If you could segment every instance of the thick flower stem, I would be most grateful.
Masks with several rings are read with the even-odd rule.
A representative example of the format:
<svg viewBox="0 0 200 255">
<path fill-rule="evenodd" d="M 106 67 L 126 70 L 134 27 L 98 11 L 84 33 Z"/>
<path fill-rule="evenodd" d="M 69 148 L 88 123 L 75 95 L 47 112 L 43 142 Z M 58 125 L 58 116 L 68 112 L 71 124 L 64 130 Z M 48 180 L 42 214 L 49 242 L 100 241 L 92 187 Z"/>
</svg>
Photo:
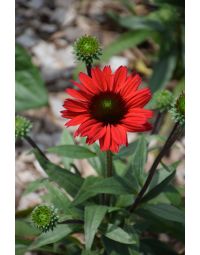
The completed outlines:
<svg viewBox="0 0 200 255">
<path fill-rule="evenodd" d="M 176 123 L 168 138 L 160 152 L 156 158 L 151 168 L 150 168 L 148 176 L 144 185 L 139 193 L 136 198 L 133 204 L 129 209 L 132 212 L 137 208 L 140 203 L 140 202 L 149 186 L 156 171 L 157 167 L 161 161 L 161 160 L 165 154 L 166 155 L 171 147 L 174 143 L 180 136 L 182 133 L 183 129 L 177 124 Z"/>
<path fill-rule="evenodd" d="M 86 63 L 86 67 L 88 75 L 91 77 L 91 70 L 92 66 L 91 63 Z"/>
<path fill-rule="evenodd" d="M 57 223 L 60 224 L 84 224 L 84 221 L 82 220 L 76 219 L 78 220 L 74 219 L 70 219 L 72 220 L 67 220 L 60 222 Z"/>
<path fill-rule="evenodd" d="M 48 160 L 48 159 L 44 153 L 42 151 L 32 139 L 31 137 L 27 136 L 26 135 L 25 139 L 31 146 L 32 148 L 37 150 L 41 155 L 42 156 L 46 159 Z"/>
<path fill-rule="evenodd" d="M 153 128 L 151 132 L 151 134 L 156 134 L 157 133 L 160 126 L 162 122 L 164 115 L 165 114 L 160 112 L 160 110 L 157 114 L 155 122 L 153 126 Z"/>
<path fill-rule="evenodd" d="M 106 153 L 107 160 L 106 165 L 107 163 L 106 176 L 107 178 L 112 177 L 113 173 L 112 172 L 112 155 L 111 151 L 108 150 Z M 105 197 L 105 204 L 109 205 L 110 203 L 110 197 L 111 196 L 107 195 Z"/>
<path fill-rule="evenodd" d="M 111 151 L 107 151 L 106 153 L 107 159 L 107 177 L 112 177 L 112 155 Z"/>
</svg>

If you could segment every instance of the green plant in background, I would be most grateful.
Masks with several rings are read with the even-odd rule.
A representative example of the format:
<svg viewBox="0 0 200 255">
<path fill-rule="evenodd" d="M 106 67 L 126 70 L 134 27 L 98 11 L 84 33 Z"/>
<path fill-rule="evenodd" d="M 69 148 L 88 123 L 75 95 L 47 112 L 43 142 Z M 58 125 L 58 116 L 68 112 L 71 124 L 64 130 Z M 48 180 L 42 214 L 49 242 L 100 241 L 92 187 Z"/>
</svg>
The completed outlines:
<svg viewBox="0 0 200 255">
<path fill-rule="evenodd" d="M 176 123 L 180 123 L 183 127 L 185 124 L 185 94 L 183 91 L 179 96 L 174 103 L 172 108 L 170 112 L 171 112 L 172 116 L 172 117 Z"/>
<path fill-rule="evenodd" d="M 57 214 L 56 209 L 51 206 L 43 205 L 38 205 L 40 206 L 35 207 L 32 213 L 31 214 L 31 219 L 34 225 L 43 232 L 46 232 L 50 230 L 54 231 L 53 230 L 56 226 L 59 218 Z"/>
<path fill-rule="evenodd" d="M 15 101 L 16 105 L 15 106 L 16 112 L 21 112 L 26 110 L 40 107 L 45 106 L 48 104 L 48 97 L 46 89 L 44 85 L 44 82 L 42 78 L 38 68 L 34 65 L 32 64 L 31 57 L 24 48 L 23 49 L 20 45 L 16 45 L 15 52 L 15 64 L 16 68 L 15 73 L 16 84 L 15 91 Z"/>
<path fill-rule="evenodd" d="M 179 161 L 167 166 L 162 161 L 163 157 L 168 153 L 174 144 L 183 134 L 184 129 L 183 120 L 185 103 L 183 94 L 172 104 L 173 99 L 170 92 L 166 90 L 157 92 L 154 98 L 152 108 L 164 112 L 169 110 L 176 112 L 175 124 L 167 138 L 162 137 L 162 148 L 156 149 L 157 155 L 147 174 L 145 168 L 149 151 L 149 144 L 152 139 L 159 138 L 159 135 L 144 134 L 138 135 L 137 139 L 126 147 L 122 147 L 118 153 L 113 153 L 109 151 L 104 152 L 97 142 L 89 146 L 85 143 L 85 139 L 80 139 L 78 144 L 73 143 L 73 139 L 70 133 L 65 129 L 64 137 L 68 140 L 62 140 L 62 144 L 48 149 L 48 151 L 71 161 L 63 161 L 65 168 L 51 162 L 47 156 L 40 149 L 29 135 L 30 122 L 23 117 L 16 116 L 16 139 L 23 139 L 29 143 L 37 160 L 48 177 L 37 180 L 29 184 L 23 195 L 39 190 L 46 190 L 39 195 L 43 204 L 16 213 L 16 254 L 21 255 L 28 251 L 58 254 L 87 255 L 119 255 L 123 254 L 130 255 L 146 254 L 151 255 L 167 255 L 184 254 L 174 250 L 170 244 L 159 241 L 158 236 L 162 233 L 184 245 L 184 204 L 182 191 L 174 185 L 174 179 Z M 82 99 L 74 106 L 76 121 L 79 121 L 82 110 L 81 105 L 85 106 L 85 101 L 89 94 L 94 93 L 94 88 L 90 88 L 88 83 L 84 83 L 88 86 L 88 91 L 76 90 L 69 90 L 74 96 Z M 74 163 L 74 159 L 84 159 L 95 169 L 96 175 L 83 178 L 78 168 Z M 102 121 L 108 121 L 112 104 L 106 102 L 106 109 L 110 110 L 105 112 L 107 118 Z M 125 68 L 120 68 L 118 75 L 122 82 L 124 78 Z M 149 98 L 148 90 L 142 89 L 147 92 L 139 99 L 145 100 Z M 96 75 L 104 79 L 103 73 L 97 71 Z M 150 117 L 150 111 L 143 109 L 143 113 Z M 117 140 L 122 140 L 120 132 L 116 134 Z M 140 83 L 139 76 L 135 75 L 135 79 L 136 83 Z M 92 81 L 91 77 L 84 75 L 85 80 Z M 101 86 L 106 86 L 108 80 L 106 78 Z M 110 70 L 107 66 L 104 71 L 110 74 Z M 94 136 L 98 135 L 103 130 L 96 131 Z M 75 104 L 70 98 L 68 105 Z M 141 105 L 146 101 L 139 101 Z M 181 118 L 177 118 L 177 114 L 181 115 Z M 114 102 L 119 98 L 114 97 Z M 88 75 L 90 71 L 87 67 Z M 119 116 L 117 111 L 115 116 Z"/>
<path fill-rule="evenodd" d="M 130 42 L 132 40 L 136 41 L 138 40 L 137 45 L 149 39 L 153 39 L 153 44 L 159 47 L 156 57 L 153 58 L 153 72 L 150 79 L 149 84 L 153 92 L 166 86 L 171 79 L 181 80 L 184 75 L 184 8 L 184 1 L 179 0 L 175 1 L 162 1 L 164 0 L 145 1 L 142 6 L 143 8 L 148 10 L 148 14 L 144 16 L 137 16 L 135 9 L 136 5 L 133 5 L 131 1 L 127 1 L 121 0 L 130 13 L 130 15 L 125 16 L 121 16 L 114 12 L 108 12 L 109 16 L 120 26 L 133 32 L 126 32 Z M 135 47 L 134 43 L 129 45 L 128 42 L 124 41 L 124 47 Z M 119 39 L 119 42 L 115 42 L 119 48 L 121 43 Z M 141 35 L 145 36 L 140 41 Z"/>
<path fill-rule="evenodd" d="M 28 134 L 32 126 L 31 122 L 25 118 L 21 116 L 17 115 L 19 116 L 16 116 L 15 121 L 15 135 L 16 139 L 21 139 L 25 138 Z"/>
<path fill-rule="evenodd" d="M 102 55 L 102 50 L 100 46 L 100 44 L 96 37 L 90 36 L 91 35 L 87 35 L 80 37 L 74 44 L 74 52 L 76 56 L 77 60 L 78 60 L 86 63 L 87 69 L 91 76 L 90 70 L 91 68 L 91 66 L 94 60 L 99 60 L 100 55 Z"/>
</svg>

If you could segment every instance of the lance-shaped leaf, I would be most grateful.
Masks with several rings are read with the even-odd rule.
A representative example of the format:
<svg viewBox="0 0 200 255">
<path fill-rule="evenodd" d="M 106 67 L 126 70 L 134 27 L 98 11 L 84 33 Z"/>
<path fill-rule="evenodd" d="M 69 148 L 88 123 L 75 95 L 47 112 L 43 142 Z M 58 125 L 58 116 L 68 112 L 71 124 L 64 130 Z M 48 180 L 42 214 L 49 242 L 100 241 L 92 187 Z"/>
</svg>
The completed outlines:
<svg viewBox="0 0 200 255">
<path fill-rule="evenodd" d="M 37 150 L 34 150 L 35 155 L 41 166 L 47 174 L 51 180 L 55 182 L 61 187 L 65 189 L 65 191 L 73 197 L 76 195 L 79 189 L 83 182 L 83 179 L 79 176 L 72 173 L 67 170 L 56 165 L 52 163 L 48 160 L 43 157 Z"/>
<path fill-rule="evenodd" d="M 47 92 L 43 81 L 38 68 L 32 64 L 30 55 L 27 53 L 25 49 L 18 45 L 16 45 L 16 71 L 15 75 L 16 81 L 16 88 L 15 92 L 16 102 L 16 110 L 17 112 L 22 111 L 33 108 L 41 107 L 42 106 L 47 105 L 48 101 Z"/>
<path fill-rule="evenodd" d="M 122 178 L 118 177 L 112 177 L 104 179 L 99 178 L 95 177 L 88 177 L 84 182 L 79 191 L 73 202 L 74 206 L 80 204 L 89 198 L 90 198 L 98 194 L 103 194 L 101 193 L 108 194 L 118 195 L 127 194 L 132 194 L 133 192 L 133 188 L 125 182 Z"/>
<path fill-rule="evenodd" d="M 87 148 L 82 146 L 76 145 L 62 145 L 58 146 L 52 147 L 47 150 L 50 152 L 52 152 L 60 156 L 65 157 L 80 159 L 95 157 L 96 155 L 97 154 L 93 152 Z"/>
<path fill-rule="evenodd" d="M 69 234 L 73 232 L 73 228 L 71 225 L 63 224 L 64 225 L 59 225 L 52 231 L 46 232 L 48 233 L 43 233 L 37 237 L 29 247 L 29 250 L 33 250 L 48 244 L 54 243 L 69 235 Z"/>
<path fill-rule="evenodd" d="M 90 250 L 92 246 L 93 241 L 97 230 L 107 211 L 108 207 L 104 206 L 100 206 L 92 205 L 93 206 L 88 206 L 85 208 L 84 221 L 85 240 L 85 242 L 86 250 Z"/>
<path fill-rule="evenodd" d="M 109 224 L 105 232 L 104 233 L 105 236 L 111 239 L 120 243 L 127 244 L 136 244 L 138 240 L 138 238 L 136 234 L 135 233 L 131 233 L 127 231 L 127 232 L 121 228 L 113 224 Z"/>
<path fill-rule="evenodd" d="M 138 189 L 139 185 L 142 186 L 144 181 L 145 176 L 144 167 L 146 162 L 147 156 L 147 143 L 144 136 L 142 135 L 137 141 L 133 156 L 132 155 L 132 159 L 125 175 L 125 178 L 130 182 L 135 183 L 135 185 L 134 185 L 136 190 Z"/>
<path fill-rule="evenodd" d="M 184 211 L 173 206 L 168 204 L 163 204 L 159 203 L 161 204 L 152 205 L 148 204 L 141 207 L 143 208 L 138 208 L 135 212 L 138 214 L 146 216 L 147 215 L 151 215 L 157 217 L 158 217 L 161 219 L 169 220 L 170 221 L 179 223 L 184 224 Z"/>
<path fill-rule="evenodd" d="M 153 188 L 142 198 L 141 203 L 146 202 L 154 198 L 160 194 L 160 193 L 164 191 L 164 190 L 167 186 L 172 180 L 174 177 L 176 173 L 176 171 L 174 171 L 168 176 L 160 183 Z"/>
</svg>

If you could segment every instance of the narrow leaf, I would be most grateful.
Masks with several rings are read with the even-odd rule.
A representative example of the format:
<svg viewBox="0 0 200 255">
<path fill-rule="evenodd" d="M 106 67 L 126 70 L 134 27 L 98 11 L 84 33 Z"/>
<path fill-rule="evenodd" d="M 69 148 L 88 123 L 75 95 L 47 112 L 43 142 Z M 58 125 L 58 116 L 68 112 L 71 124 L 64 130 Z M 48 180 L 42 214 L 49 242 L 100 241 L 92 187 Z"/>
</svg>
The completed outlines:
<svg viewBox="0 0 200 255">
<path fill-rule="evenodd" d="M 74 145 L 74 142 L 73 137 L 69 131 L 69 130 L 65 128 L 62 133 L 61 136 L 60 141 L 60 145 Z M 62 161 L 64 165 L 65 168 L 70 168 L 70 164 L 73 163 L 74 159 L 73 158 L 63 157 L 62 156 Z"/>
<path fill-rule="evenodd" d="M 123 230 L 123 229 L 112 224 L 109 224 L 107 229 L 104 235 L 109 238 L 120 243 L 129 244 L 135 244 L 137 243 L 137 239 L 135 235 L 131 235 L 131 234 Z"/>
<path fill-rule="evenodd" d="M 33 250 L 48 244 L 54 243 L 69 235 L 69 234 L 73 232 L 72 226 L 71 225 L 63 224 L 64 225 L 59 225 L 52 231 L 46 232 L 48 233 L 43 233 L 33 241 L 33 243 L 29 246 L 29 250 Z"/>
<path fill-rule="evenodd" d="M 91 249 L 94 238 L 97 230 L 99 226 L 105 215 L 108 208 L 105 206 L 99 206 L 93 205 L 95 206 L 88 206 L 85 208 L 84 223 L 85 238 L 85 242 L 86 250 L 87 250 Z"/>
<path fill-rule="evenodd" d="M 30 55 L 27 53 L 25 49 L 18 45 L 16 45 L 16 71 L 15 75 L 16 83 L 15 96 L 16 110 L 17 112 L 22 111 L 33 108 L 41 107 L 42 106 L 47 105 L 48 101 L 47 92 L 43 81 L 38 68 L 32 64 Z"/>
<path fill-rule="evenodd" d="M 149 191 L 142 199 L 141 202 L 146 202 L 154 198 L 160 194 L 167 186 L 172 180 L 175 177 L 176 171 L 174 171 L 160 183 Z"/>
<path fill-rule="evenodd" d="M 36 157 L 39 162 L 41 166 L 47 174 L 51 180 L 55 182 L 61 187 L 65 189 L 67 193 L 71 195 L 72 197 L 76 195 L 81 185 L 82 185 L 83 179 L 79 176 L 72 173 L 67 170 L 60 167 L 52 163 L 48 160 L 47 160 L 42 156 L 35 150 L 34 152 Z"/>
<path fill-rule="evenodd" d="M 112 177 L 104 179 L 99 178 L 95 177 L 88 177 L 84 182 L 79 191 L 73 202 L 74 206 L 80 204 L 89 198 L 95 196 L 95 195 L 104 193 L 107 194 L 121 195 L 124 194 L 130 194 L 133 192 L 132 187 L 129 186 L 122 178 L 118 177 Z"/>
<path fill-rule="evenodd" d="M 102 57 L 101 60 L 105 62 L 109 60 L 111 56 L 116 55 L 120 53 L 126 49 L 134 47 L 148 39 L 152 35 L 152 31 L 148 31 L 142 30 L 144 31 L 135 31 L 127 32 L 118 37 L 117 39 L 106 48 L 105 49 Z"/>
<path fill-rule="evenodd" d="M 161 204 L 151 205 L 150 204 L 143 206 L 143 207 L 136 210 L 138 214 L 142 213 L 150 214 L 159 217 L 159 218 L 167 220 L 184 224 L 184 214 L 183 210 L 177 208 L 171 205 L 167 204 Z"/>
<path fill-rule="evenodd" d="M 147 156 L 147 143 L 143 135 L 138 139 L 137 143 L 131 162 L 131 163 L 126 174 L 129 179 L 130 177 L 132 181 L 135 182 L 139 183 L 137 184 L 142 185 L 144 180 L 145 175 L 144 168 L 146 162 Z"/>
<path fill-rule="evenodd" d="M 72 158 L 81 159 L 93 157 L 97 156 L 96 155 L 95 153 L 84 147 L 76 145 L 59 145 L 61 146 L 52 147 L 47 150 L 50 152 L 52 152 L 60 156 Z"/>
<path fill-rule="evenodd" d="M 164 56 L 160 57 L 159 61 L 154 65 L 153 73 L 149 82 L 150 87 L 153 93 L 159 89 L 164 88 L 166 84 L 170 81 L 171 78 L 176 65 L 176 54 L 173 52 L 169 53 Z"/>
</svg>

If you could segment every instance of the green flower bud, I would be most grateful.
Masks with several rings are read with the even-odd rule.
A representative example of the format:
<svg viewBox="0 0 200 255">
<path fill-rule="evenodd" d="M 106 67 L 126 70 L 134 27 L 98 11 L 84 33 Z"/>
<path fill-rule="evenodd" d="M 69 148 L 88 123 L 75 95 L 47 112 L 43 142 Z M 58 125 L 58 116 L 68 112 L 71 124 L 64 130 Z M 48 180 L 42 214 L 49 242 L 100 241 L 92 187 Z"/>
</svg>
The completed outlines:
<svg viewBox="0 0 200 255">
<path fill-rule="evenodd" d="M 160 90 L 156 92 L 155 92 L 152 99 L 150 104 L 149 107 L 154 110 L 159 110 L 161 112 L 168 111 L 171 107 L 171 105 L 173 101 L 173 94 L 168 90 Z"/>
<path fill-rule="evenodd" d="M 32 126 L 31 122 L 27 119 L 21 116 L 16 116 L 15 119 L 15 135 L 16 139 L 21 139 L 28 135 L 29 132 Z"/>
<path fill-rule="evenodd" d="M 102 49 L 100 48 L 100 44 L 96 37 L 94 37 L 89 35 L 85 35 L 81 37 L 74 43 L 74 52 L 78 60 L 85 62 L 87 64 L 92 64 L 92 63 L 95 59 L 99 59 L 100 55 L 102 55 Z"/>
<path fill-rule="evenodd" d="M 186 93 L 182 92 L 175 102 L 170 112 L 171 112 L 172 116 L 172 117 L 176 123 L 178 123 L 183 126 L 184 126 L 185 122 L 185 94 Z"/>
<path fill-rule="evenodd" d="M 59 218 L 57 214 L 57 210 L 54 207 L 45 205 L 39 205 L 32 211 L 31 215 L 31 219 L 34 225 L 43 232 L 46 232 L 50 230 L 53 230 L 56 226 Z"/>
</svg>

